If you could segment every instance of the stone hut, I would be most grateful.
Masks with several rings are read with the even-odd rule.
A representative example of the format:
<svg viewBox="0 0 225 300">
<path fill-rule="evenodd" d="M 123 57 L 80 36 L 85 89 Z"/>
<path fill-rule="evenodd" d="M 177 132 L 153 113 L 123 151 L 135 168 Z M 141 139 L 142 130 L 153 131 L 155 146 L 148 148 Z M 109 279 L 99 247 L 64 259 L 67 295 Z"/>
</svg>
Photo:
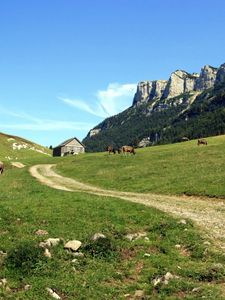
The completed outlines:
<svg viewBox="0 0 225 300">
<path fill-rule="evenodd" d="M 70 154 L 74 154 L 83 153 L 85 152 L 85 146 L 75 137 L 72 138 L 65 141 L 59 145 L 53 148 L 53 156 L 65 156 Z"/>
</svg>

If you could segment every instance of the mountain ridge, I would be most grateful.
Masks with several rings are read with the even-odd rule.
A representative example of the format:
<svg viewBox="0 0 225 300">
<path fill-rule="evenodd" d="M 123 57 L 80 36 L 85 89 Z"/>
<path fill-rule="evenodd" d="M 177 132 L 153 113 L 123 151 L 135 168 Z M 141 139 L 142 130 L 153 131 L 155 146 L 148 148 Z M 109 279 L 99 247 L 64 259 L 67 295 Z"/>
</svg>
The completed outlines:
<svg viewBox="0 0 225 300">
<path fill-rule="evenodd" d="M 173 72 L 168 80 L 164 80 L 142 81 L 138 83 L 136 92 L 134 96 L 132 106 L 119 114 L 106 119 L 91 130 L 83 141 L 88 151 L 103 151 L 107 145 L 111 144 L 120 147 L 125 144 L 131 144 L 137 146 L 141 143 L 143 139 L 148 140 L 148 144 L 162 143 L 179 141 L 183 135 L 192 138 L 207 136 L 207 131 L 197 129 L 194 133 L 189 126 L 196 128 L 193 123 L 187 120 L 193 119 L 192 106 L 196 109 L 197 104 L 205 109 L 198 109 L 198 116 L 201 120 L 203 115 L 209 117 L 210 111 L 210 120 L 214 119 L 223 113 L 222 109 L 225 105 L 224 93 L 225 87 L 225 63 L 218 68 L 206 65 L 202 68 L 200 73 L 189 73 L 183 70 L 177 70 Z M 225 126 L 218 131 L 218 125 L 212 130 L 207 130 L 210 134 L 215 135 L 225 132 Z M 216 101 L 220 102 L 219 98 L 223 99 L 219 106 L 214 104 L 213 97 L 216 97 Z M 179 134 L 172 135 L 174 127 Z M 205 127 L 210 128 L 210 123 Z M 206 118 L 203 124 L 207 124 Z M 207 108 L 203 103 L 207 103 Z M 182 123 L 184 118 L 185 124 Z M 217 123 L 213 120 L 213 124 Z M 185 130 L 181 129 L 185 126 Z M 220 110 L 219 115 L 217 110 Z M 211 115 L 215 113 L 214 117 Z M 195 122 L 197 120 L 195 115 Z"/>
</svg>

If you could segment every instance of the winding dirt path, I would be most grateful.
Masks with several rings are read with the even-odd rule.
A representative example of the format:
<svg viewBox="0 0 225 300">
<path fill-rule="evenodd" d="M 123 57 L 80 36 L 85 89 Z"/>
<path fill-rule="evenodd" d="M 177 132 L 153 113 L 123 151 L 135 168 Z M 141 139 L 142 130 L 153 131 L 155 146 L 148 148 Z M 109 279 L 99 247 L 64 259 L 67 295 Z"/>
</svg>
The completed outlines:
<svg viewBox="0 0 225 300">
<path fill-rule="evenodd" d="M 79 182 L 77 180 L 61 176 L 54 171 L 55 165 L 51 164 L 34 165 L 29 170 L 31 175 L 37 179 L 42 183 L 50 187 L 61 190 L 72 192 L 80 191 L 101 196 L 114 197 L 138 203 L 157 208 L 161 210 L 183 218 L 189 218 L 193 220 L 203 229 L 207 236 L 212 239 L 225 251 L 225 200 L 221 199 L 204 198 L 179 196 L 174 196 L 151 194 L 146 194 L 116 191 L 103 189 Z"/>
</svg>

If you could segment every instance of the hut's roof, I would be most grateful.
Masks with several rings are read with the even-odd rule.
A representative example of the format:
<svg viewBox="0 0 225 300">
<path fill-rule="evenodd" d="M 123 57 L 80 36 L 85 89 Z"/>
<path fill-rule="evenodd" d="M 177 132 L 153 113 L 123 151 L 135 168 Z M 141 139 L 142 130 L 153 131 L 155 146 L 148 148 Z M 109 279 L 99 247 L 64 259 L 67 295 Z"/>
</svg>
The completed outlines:
<svg viewBox="0 0 225 300">
<path fill-rule="evenodd" d="M 63 142 L 57 146 L 53 148 L 55 148 L 62 147 L 69 143 L 73 140 L 75 139 L 76 141 L 84 147 L 85 147 L 83 143 L 82 145 L 82 142 L 78 141 L 80 140 L 75 137 L 68 139 Z"/>
</svg>

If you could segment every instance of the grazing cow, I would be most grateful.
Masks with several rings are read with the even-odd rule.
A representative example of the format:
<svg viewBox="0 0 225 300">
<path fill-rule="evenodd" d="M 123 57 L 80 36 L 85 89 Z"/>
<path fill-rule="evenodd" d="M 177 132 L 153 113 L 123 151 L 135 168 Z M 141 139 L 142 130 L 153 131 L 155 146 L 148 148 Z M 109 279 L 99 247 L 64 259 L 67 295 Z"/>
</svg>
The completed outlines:
<svg viewBox="0 0 225 300">
<path fill-rule="evenodd" d="M 124 154 L 129 153 L 131 154 L 131 152 L 134 156 L 136 153 L 134 149 L 134 147 L 130 146 L 123 146 L 122 149 L 122 151 Z"/>
<path fill-rule="evenodd" d="M 207 140 L 203 139 L 198 139 L 197 146 L 198 144 L 198 146 L 202 144 L 203 145 L 207 145 L 207 143 L 208 145 Z"/>
<path fill-rule="evenodd" d="M 0 161 L 0 174 L 2 174 L 4 170 L 4 166 L 3 162 Z"/>
<path fill-rule="evenodd" d="M 114 147 L 112 146 L 108 146 L 106 150 L 107 150 L 109 154 L 111 153 L 116 154 L 116 151 Z"/>
</svg>

